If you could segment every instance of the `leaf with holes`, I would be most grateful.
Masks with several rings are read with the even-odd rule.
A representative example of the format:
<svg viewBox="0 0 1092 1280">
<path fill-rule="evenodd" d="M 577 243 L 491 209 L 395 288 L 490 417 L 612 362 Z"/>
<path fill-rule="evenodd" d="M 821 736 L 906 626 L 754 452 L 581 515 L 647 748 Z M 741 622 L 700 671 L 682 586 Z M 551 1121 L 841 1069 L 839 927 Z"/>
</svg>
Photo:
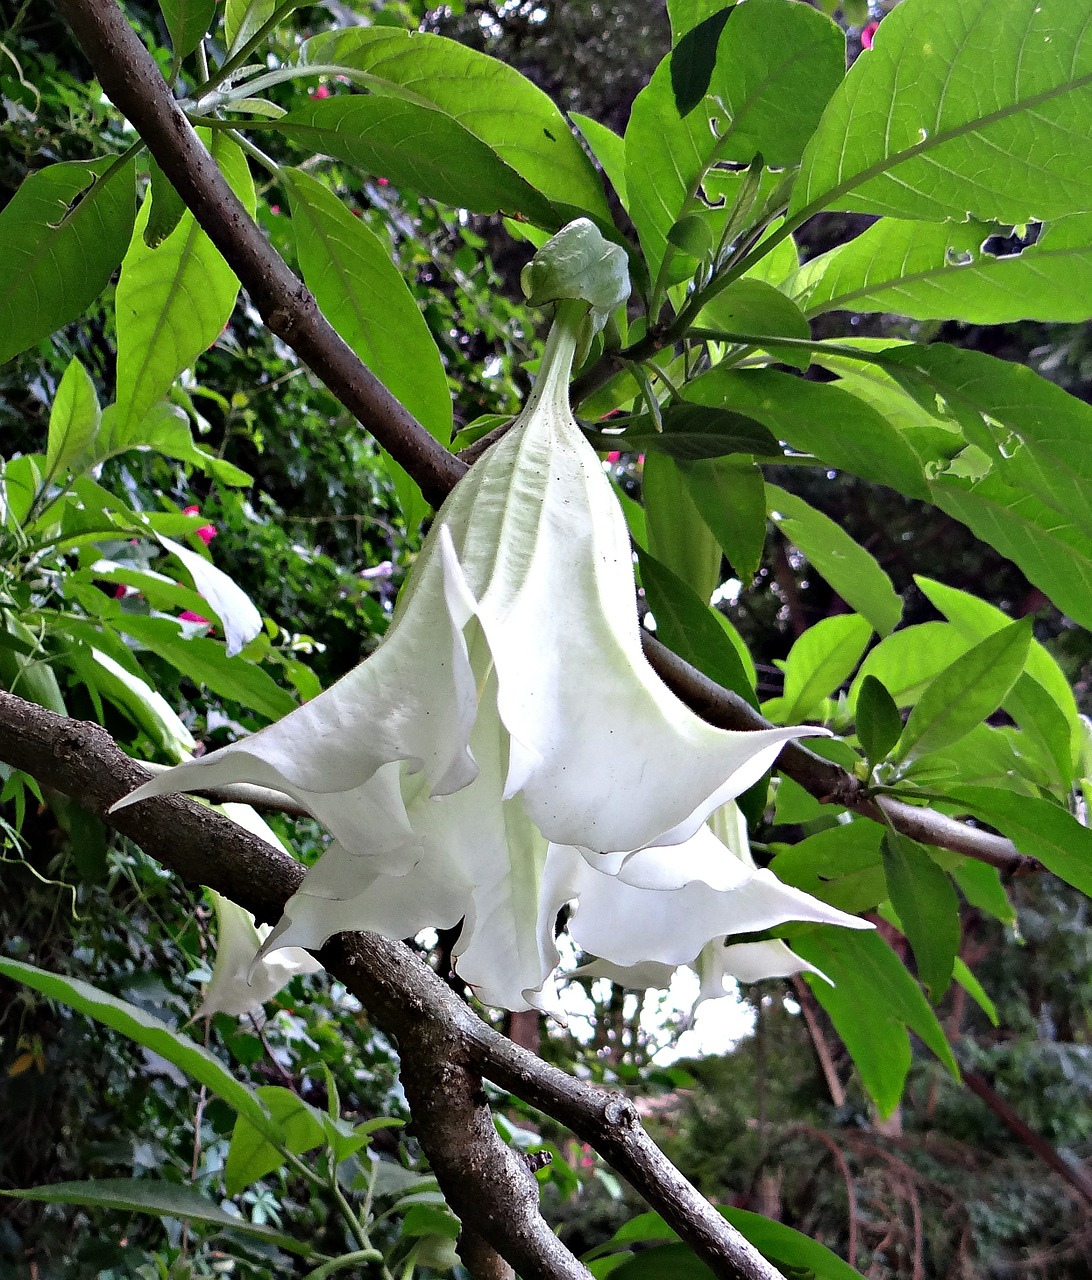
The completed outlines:
<svg viewBox="0 0 1092 1280">
<path fill-rule="evenodd" d="M 856 61 L 830 103 L 806 151 L 789 208 L 795 220 L 822 209 L 844 210 L 931 221 L 972 219 L 1018 224 L 1092 210 L 1092 35 L 1085 6 L 1065 0 L 963 0 L 904 0 L 881 23 L 872 49 Z"/>
</svg>

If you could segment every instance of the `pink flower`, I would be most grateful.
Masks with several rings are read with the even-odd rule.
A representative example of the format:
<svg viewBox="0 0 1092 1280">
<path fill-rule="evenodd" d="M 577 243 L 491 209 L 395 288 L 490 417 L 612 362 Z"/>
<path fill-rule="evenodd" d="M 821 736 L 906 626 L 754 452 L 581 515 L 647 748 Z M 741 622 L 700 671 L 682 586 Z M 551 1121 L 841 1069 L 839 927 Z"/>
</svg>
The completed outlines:
<svg viewBox="0 0 1092 1280">
<path fill-rule="evenodd" d="M 879 25 L 879 21 L 871 21 L 862 29 L 861 36 L 862 49 L 870 49 L 873 47 L 874 37 Z"/>
<path fill-rule="evenodd" d="M 274 204 L 269 206 L 269 211 L 271 215 L 276 216 L 280 214 L 281 210 L 279 205 Z"/>
<path fill-rule="evenodd" d="M 188 609 L 180 612 L 178 616 L 180 620 L 194 623 L 207 624 L 209 620 L 201 615 Z"/>
<path fill-rule="evenodd" d="M 313 99 L 327 99 L 330 95 L 330 90 L 326 85 L 320 84 L 315 89 L 309 96 Z"/>
<path fill-rule="evenodd" d="M 389 185 L 389 180 L 385 177 L 380 177 L 376 180 L 380 186 L 385 186 Z"/>
<path fill-rule="evenodd" d="M 217 534 L 217 530 L 214 525 L 208 524 L 195 530 L 196 534 L 207 546 Z M 183 515 L 191 516 L 200 514 L 200 508 L 196 505 L 190 505 L 183 509 Z"/>
<path fill-rule="evenodd" d="M 619 462 L 621 457 L 621 451 L 611 451 L 607 453 L 607 463 L 613 464 Z"/>
</svg>

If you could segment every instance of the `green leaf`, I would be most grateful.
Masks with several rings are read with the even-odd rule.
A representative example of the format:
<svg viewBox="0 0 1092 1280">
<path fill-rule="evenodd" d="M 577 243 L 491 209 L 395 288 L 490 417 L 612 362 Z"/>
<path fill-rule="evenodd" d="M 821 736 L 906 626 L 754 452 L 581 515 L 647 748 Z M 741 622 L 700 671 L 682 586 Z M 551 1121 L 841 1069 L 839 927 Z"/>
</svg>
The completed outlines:
<svg viewBox="0 0 1092 1280">
<path fill-rule="evenodd" d="M 235 1079 L 224 1065 L 208 1050 L 144 1011 L 81 980 L 53 973 L 16 960 L 0 957 L 0 974 L 31 987 L 38 992 L 106 1025 L 167 1060 L 222 1099 L 238 1113 L 274 1140 L 280 1140 L 279 1128 L 267 1113 L 257 1095 L 249 1088 Z"/>
<path fill-rule="evenodd" d="M 137 229 L 124 260 L 116 291 L 118 420 L 114 431 L 130 432 L 165 394 L 179 373 L 191 365 L 219 336 L 230 317 L 239 289 L 238 279 L 190 212 L 185 213 L 172 233 L 153 249 L 144 242 L 143 232 L 150 214 L 150 197 L 146 199 L 138 219 Z M 253 184 L 243 151 L 220 130 L 211 139 L 210 148 L 227 178 L 251 214 L 255 207 Z"/>
<path fill-rule="evenodd" d="M 882 826 L 869 821 L 853 820 L 827 829 L 791 845 L 774 844 L 775 855 L 769 867 L 779 879 L 851 914 L 873 909 L 887 897 L 888 891 L 882 863 L 880 844 L 883 833 Z M 782 778 L 779 784 L 779 801 L 786 779 Z"/>
<path fill-rule="evenodd" d="M 133 229 L 135 164 L 125 164 L 101 181 L 112 161 L 109 157 L 92 162 L 68 162 L 50 165 L 28 176 L 0 214 L 0 241 L 5 249 L 0 264 L 0 364 L 79 317 L 103 291 L 128 246 Z"/>
<path fill-rule="evenodd" d="M 954 963 L 953 974 L 955 979 L 981 1008 L 994 1027 L 1000 1026 L 998 1013 L 995 1005 L 986 992 L 977 978 L 961 958 L 957 956 Z"/>
<path fill-rule="evenodd" d="M 671 458 L 663 454 L 652 453 L 646 458 L 643 473 L 643 491 L 649 551 L 699 597 L 703 605 L 707 605 L 720 579 L 721 550 L 714 536 L 693 503 L 680 468 Z"/>
<path fill-rule="evenodd" d="M 623 138 L 606 126 L 591 118 L 573 111 L 569 117 L 575 123 L 617 194 L 623 206 L 627 207 L 627 192 L 625 178 L 625 144 Z"/>
<path fill-rule="evenodd" d="M 1013 254 L 997 255 L 985 249 L 997 228 L 978 222 L 923 223 L 885 217 L 854 239 L 808 262 L 793 283 L 794 295 L 808 317 L 831 310 L 890 312 L 921 320 L 952 319 L 978 324 L 1000 324 L 1024 320 L 1080 322 L 1092 315 L 1092 216 L 1080 214 L 1047 223 L 1037 242 Z"/>
<path fill-rule="evenodd" d="M 958 1068 L 942 1029 L 917 983 L 878 933 L 821 926 L 793 937 L 792 948 L 834 981 L 834 987 L 812 974 L 804 975 L 817 1000 L 826 1010 L 858 1069 L 863 1084 L 884 1117 L 891 1114 L 899 1102 L 910 1063 L 910 1048 L 906 1030 L 912 1029 L 958 1080 Z"/>
<path fill-rule="evenodd" d="M 959 421 L 968 441 L 989 457 L 993 474 L 1009 486 L 1030 493 L 1071 521 L 1092 540 L 1092 462 L 1086 445 L 1092 433 L 1092 408 L 1026 367 L 981 353 L 938 344 L 922 348 L 896 347 L 886 354 L 889 369 L 897 376 L 905 368 L 909 388 L 924 381 L 923 394 L 931 399 L 942 395 L 949 413 Z"/>
<path fill-rule="evenodd" d="M 660 413 L 663 431 L 656 430 L 647 414 L 635 419 L 622 435 L 587 433 L 595 447 L 602 450 L 620 448 L 632 451 L 643 450 L 663 454 L 682 462 L 722 458 L 730 455 L 755 454 L 777 456 L 782 452 L 777 441 L 761 423 L 730 410 L 679 402 L 663 406 Z"/>
<path fill-rule="evenodd" d="M 665 59 L 634 102 L 625 136 L 628 209 L 637 229 L 653 280 L 657 278 L 665 254 L 668 232 L 682 215 L 711 207 L 718 198 L 712 187 L 703 190 L 711 170 L 722 161 L 750 162 L 759 151 L 768 165 L 794 164 L 844 71 L 844 40 L 835 24 L 806 5 L 775 0 L 750 0 L 733 8 L 721 34 L 707 97 L 683 118 L 680 114 L 672 81 L 672 55 Z M 728 200 L 718 219 L 722 223 L 732 203 Z M 690 274 L 684 260 L 677 278 Z"/>
<path fill-rule="evenodd" d="M 889 577 L 870 553 L 856 542 L 835 522 L 800 498 L 775 486 L 767 485 L 767 504 L 770 517 L 789 541 L 802 552 L 812 566 L 854 610 L 866 618 L 879 635 L 886 636 L 893 631 L 901 619 L 903 604 Z"/>
<path fill-rule="evenodd" d="M 250 40 L 283 3 L 283 0 L 226 0 L 224 31 L 229 53 L 233 53 Z M 290 5 L 282 12 L 282 17 L 286 17 L 288 12 L 296 5 Z"/>
<path fill-rule="evenodd" d="M 855 614 L 842 614 L 823 619 L 808 629 L 796 640 L 783 664 L 785 672 L 784 693 L 776 708 L 778 721 L 785 724 L 796 723 L 812 714 L 855 670 L 874 630 L 865 618 Z"/>
<path fill-rule="evenodd" d="M 728 5 L 717 10 L 683 33 L 670 53 L 670 78 L 678 115 L 683 118 L 700 103 L 708 91 L 716 63 L 718 42 L 725 24 L 734 11 L 734 6 Z"/>
<path fill-rule="evenodd" d="M 831 97 L 843 79 L 845 68 L 845 35 L 835 23 L 806 4 L 776 0 L 749 0 L 735 7 L 718 45 L 716 62 L 710 82 L 710 96 L 727 110 L 717 148 L 717 159 L 747 163 L 758 153 L 768 165 L 782 167 L 797 164 Z"/>
<path fill-rule="evenodd" d="M 324 1144 L 326 1133 L 323 1115 L 290 1090 L 277 1086 L 259 1086 L 256 1092 L 265 1108 L 283 1133 L 283 1142 L 275 1144 L 269 1141 L 266 1132 L 257 1128 L 241 1115 L 236 1119 L 225 1165 L 225 1188 L 228 1196 L 234 1196 L 267 1174 L 281 1167 L 287 1158 L 282 1148 L 296 1156 Z"/>
<path fill-rule="evenodd" d="M 224 1230 L 237 1231 L 303 1257 L 311 1255 L 311 1246 L 267 1225 L 255 1223 L 223 1209 L 191 1187 L 150 1179 L 107 1178 L 76 1182 L 65 1182 L 32 1188 L 0 1190 L 0 1195 L 37 1202 L 143 1213 L 185 1221 L 204 1222 Z"/>
<path fill-rule="evenodd" d="M 942 474 L 930 485 L 932 501 L 943 511 L 964 523 L 974 534 L 1016 564 L 1036 586 L 1040 587 L 1058 608 L 1082 626 L 1092 629 L 1092 543 L 1084 530 L 1030 493 L 1007 485 L 1000 477 L 991 474 L 976 482 Z"/>
<path fill-rule="evenodd" d="M 965 858 L 952 869 L 953 878 L 969 904 L 992 916 L 1008 927 L 1015 925 L 1017 918 L 1016 912 L 1008 896 L 997 868 L 975 859 Z"/>
<path fill-rule="evenodd" d="M 155 248 L 174 231 L 186 211 L 186 205 L 154 159 L 149 156 L 148 161 L 150 181 L 151 209 L 143 231 L 144 243 L 150 248 Z"/>
<path fill-rule="evenodd" d="M 657 625 L 656 634 L 666 645 L 715 682 L 737 693 L 753 706 L 757 707 L 754 683 L 732 641 L 726 634 L 713 610 L 665 566 L 643 549 L 639 554 L 643 588 Z"/>
<path fill-rule="evenodd" d="M 1004 700 L 1024 668 L 1031 638 L 1030 621 L 1024 620 L 1014 623 L 982 641 L 960 657 L 931 681 L 913 709 L 893 754 L 895 760 L 911 760 L 953 744 L 995 712 Z"/>
<path fill-rule="evenodd" d="M 380 240 L 322 184 L 298 170 L 282 170 L 281 180 L 289 192 L 293 214 L 292 223 L 301 270 L 323 313 L 345 341 L 402 404 L 440 441 L 447 445 L 452 435 L 452 408 L 446 373 L 437 346 L 414 298 Z M 414 497 L 405 513 L 409 525 L 419 523 L 429 508 L 414 489 Z M 404 489 L 413 484 L 406 476 Z"/>
<path fill-rule="evenodd" d="M 152 405 L 139 419 L 126 414 L 120 405 L 110 404 L 103 411 L 93 450 L 83 461 L 84 468 L 88 468 L 116 454 L 132 449 L 150 448 L 169 457 L 177 458 L 211 474 L 223 484 L 239 486 L 251 484 L 251 477 L 226 461 L 206 452 L 194 443 L 186 414 L 179 406 L 163 401 Z"/>
<path fill-rule="evenodd" d="M 933 221 L 974 219 L 1018 224 L 1092 210 L 1092 137 L 1086 125 L 1092 112 L 1092 43 L 1087 38 L 1087 13 L 1069 0 L 972 0 L 954 7 L 948 0 L 907 0 L 885 16 L 872 51 L 857 60 L 830 103 L 804 157 L 790 207 L 790 216 L 825 208 Z"/>
<path fill-rule="evenodd" d="M 315 36 L 303 46 L 306 61 L 339 64 L 363 71 L 378 78 L 377 89 L 437 108 L 485 143 L 511 168 L 548 199 L 571 207 L 573 217 L 578 209 L 609 226 L 614 223 L 599 178 L 560 110 L 543 91 L 510 65 L 442 36 L 375 26 L 353 26 Z"/>
<path fill-rule="evenodd" d="M 197 685 L 204 685 L 217 695 L 239 702 L 274 721 L 295 708 L 296 702 L 289 693 L 279 687 L 265 671 L 242 657 L 228 658 L 223 643 L 204 638 L 183 636 L 179 624 L 172 620 L 122 613 L 120 609 L 114 623 L 117 629 L 131 636 L 173 666 Z"/>
<path fill-rule="evenodd" d="M 963 638 L 951 624 L 933 621 L 902 629 L 886 637 L 867 654 L 850 688 L 849 697 L 851 706 L 856 706 L 864 680 L 870 675 L 880 681 L 899 707 L 912 706 L 930 682 L 969 648 L 972 642 Z"/>
<path fill-rule="evenodd" d="M 755 1213 L 733 1207 L 721 1205 L 717 1210 L 762 1253 L 782 1270 L 798 1268 L 811 1273 L 815 1280 L 860 1280 L 860 1273 L 851 1267 L 825 1246 L 788 1226 Z"/>
<path fill-rule="evenodd" d="M 314 152 L 328 154 L 372 175 L 386 177 L 393 183 L 456 208 L 482 213 L 523 214 L 533 223 L 555 231 L 565 222 L 554 206 L 476 135 L 446 113 L 427 104 L 385 94 L 343 95 L 310 102 L 267 125 Z"/>
<path fill-rule="evenodd" d="M 935 1005 L 942 998 L 951 982 L 954 963 L 962 939 L 958 899 L 948 875 L 930 856 L 924 847 L 894 830 L 884 832 L 881 848 L 891 903 L 898 915 L 901 928 L 913 951 L 919 976 Z"/>
<path fill-rule="evenodd" d="M 181 60 L 194 51 L 211 26 L 216 10 L 217 0 L 158 0 L 166 24 L 175 56 Z"/>
<path fill-rule="evenodd" d="M 746 587 L 752 583 L 760 563 L 766 535 L 766 495 L 761 469 L 752 462 L 739 458 L 719 458 L 680 464 L 680 469 L 684 482 L 697 510 L 711 530 L 741 583 Z"/>
<path fill-rule="evenodd" d="M 1022 853 L 1037 859 L 1052 872 L 1087 895 L 1092 896 L 1092 831 L 1079 822 L 1063 808 L 1050 801 L 995 787 L 947 785 L 944 794 L 964 811 L 996 828 L 1011 840 Z"/>
<path fill-rule="evenodd" d="M 721 292 L 701 310 L 695 322 L 698 327 L 715 329 L 727 333 L 754 335 L 754 345 L 761 346 L 763 337 L 808 341 L 811 336 L 810 327 L 797 303 L 771 284 L 753 277 L 745 277 L 735 281 Z M 791 347 L 776 348 L 777 360 L 807 370 L 811 361 L 811 351 L 794 351 Z"/>
<path fill-rule="evenodd" d="M 875 763 L 883 760 L 899 739 L 903 726 L 897 705 L 883 684 L 874 675 L 864 675 L 856 700 L 856 727 L 857 735 L 869 761 Z"/>
<path fill-rule="evenodd" d="M 687 384 L 686 397 L 691 402 L 728 408 L 762 422 L 777 438 L 802 451 L 815 454 L 823 464 L 893 488 L 910 497 L 928 497 L 920 460 L 895 426 L 869 405 L 833 384 L 819 383 L 769 369 L 737 370 L 716 368 Z"/>
<path fill-rule="evenodd" d="M 62 377 L 50 412 L 46 461 L 48 475 L 56 477 L 79 459 L 93 444 L 99 428 L 101 415 L 94 383 L 78 359 L 74 357 L 69 363 Z"/>
</svg>

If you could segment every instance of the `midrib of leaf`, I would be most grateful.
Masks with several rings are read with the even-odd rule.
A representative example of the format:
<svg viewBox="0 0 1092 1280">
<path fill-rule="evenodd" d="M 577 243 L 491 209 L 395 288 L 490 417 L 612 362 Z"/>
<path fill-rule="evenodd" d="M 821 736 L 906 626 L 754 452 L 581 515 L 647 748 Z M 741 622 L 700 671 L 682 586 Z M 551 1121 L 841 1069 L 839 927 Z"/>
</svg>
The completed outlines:
<svg viewBox="0 0 1092 1280">
<path fill-rule="evenodd" d="M 953 140 L 986 128 L 1013 115 L 1026 111 L 1092 84 L 1092 71 L 1074 80 L 1051 88 L 985 115 L 935 134 L 910 147 L 886 157 L 818 196 L 787 220 L 781 231 L 786 234 L 794 230 L 809 218 L 846 193 L 904 162 Z"/>
<path fill-rule="evenodd" d="M 1029 271 L 1034 271 L 1038 263 L 1053 257 L 1062 258 L 1087 254 L 1092 259 L 1092 243 L 1079 248 L 1049 248 L 1039 251 L 1037 246 L 1030 246 L 1019 254 L 996 257 L 990 256 L 962 266 L 943 264 L 907 275 L 886 278 L 856 289 L 837 294 L 815 307 L 805 307 L 804 314 L 808 317 L 830 310 L 846 309 L 843 304 L 883 291 L 895 290 L 905 285 L 967 273 L 971 275 L 993 269 L 994 265 L 1008 261 L 1021 262 Z M 1037 250 L 1030 261 L 1025 261 L 1026 254 L 1033 248 Z M 1017 290 L 1008 289 L 1009 294 L 1016 295 Z"/>
</svg>

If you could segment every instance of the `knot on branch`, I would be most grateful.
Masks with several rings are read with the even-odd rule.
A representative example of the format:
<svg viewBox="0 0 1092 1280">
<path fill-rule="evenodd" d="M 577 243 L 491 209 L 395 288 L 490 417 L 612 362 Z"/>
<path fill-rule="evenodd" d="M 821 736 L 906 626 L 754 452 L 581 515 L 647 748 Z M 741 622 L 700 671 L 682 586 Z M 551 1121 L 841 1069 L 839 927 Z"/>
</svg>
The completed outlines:
<svg viewBox="0 0 1092 1280">
<path fill-rule="evenodd" d="M 604 1108 L 603 1115 L 607 1124 L 613 1127 L 626 1128 L 634 1127 L 638 1122 L 638 1117 L 636 1109 L 630 1101 L 620 1095 L 613 1095 L 608 1098 Z"/>
</svg>

